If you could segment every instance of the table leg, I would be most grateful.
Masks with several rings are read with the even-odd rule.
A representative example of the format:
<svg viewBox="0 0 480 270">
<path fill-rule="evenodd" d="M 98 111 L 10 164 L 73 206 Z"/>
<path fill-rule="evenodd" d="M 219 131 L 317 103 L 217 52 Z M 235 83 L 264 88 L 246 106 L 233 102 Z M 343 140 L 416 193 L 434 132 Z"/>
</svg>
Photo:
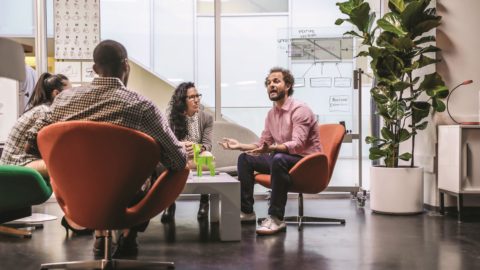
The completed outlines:
<svg viewBox="0 0 480 270">
<path fill-rule="evenodd" d="M 219 222 L 219 210 L 220 212 L 219 205 L 219 195 L 217 194 L 210 194 L 210 222 Z"/>
<path fill-rule="evenodd" d="M 222 194 L 220 194 L 220 216 L 219 225 L 220 239 L 223 241 L 240 241 L 241 239 L 240 207 L 240 192 L 239 185 L 233 185 L 228 188 L 224 189 Z"/>
<path fill-rule="evenodd" d="M 458 218 L 458 222 L 462 222 L 463 218 L 463 194 L 458 194 L 457 201 L 457 206 Z"/>
<path fill-rule="evenodd" d="M 444 196 L 444 193 L 440 191 L 440 214 L 443 215 L 445 214 Z"/>
</svg>

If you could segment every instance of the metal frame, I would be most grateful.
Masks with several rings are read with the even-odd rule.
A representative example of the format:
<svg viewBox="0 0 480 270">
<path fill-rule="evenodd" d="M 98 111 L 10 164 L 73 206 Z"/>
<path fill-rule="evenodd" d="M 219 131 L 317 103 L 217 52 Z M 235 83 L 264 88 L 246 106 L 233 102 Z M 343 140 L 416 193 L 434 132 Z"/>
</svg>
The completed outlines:
<svg viewBox="0 0 480 270">
<path fill-rule="evenodd" d="M 303 197 L 303 193 L 299 193 L 298 198 L 298 216 L 290 216 L 284 217 L 285 224 L 286 223 L 291 223 L 298 224 L 298 229 L 299 231 L 303 230 L 303 224 L 320 224 L 327 223 L 329 224 L 334 223 L 338 223 L 341 225 L 345 225 L 346 223 L 345 219 L 341 219 L 327 218 L 320 217 L 304 216 L 304 209 L 303 204 L 304 206 Z M 258 221 L 259 225 L 265 218 L 260 218 L 259 217 Z"/>
<path fill-rule="evenodd" d="M 175 269 L 174 262 L 145 261 L 116 259 L 112 259 L 112 231 L 107 229 L 107 236 L 106 236 L 104 257 L 103 259 L 86 261 L 77 261 L 54 263 L 50 263 L 42 264 L 40 270 L 53 269 L 88 269 L 92 268 L 99 269 L 139 269 L 155 267 L 171 269 Z"/>
</svg>

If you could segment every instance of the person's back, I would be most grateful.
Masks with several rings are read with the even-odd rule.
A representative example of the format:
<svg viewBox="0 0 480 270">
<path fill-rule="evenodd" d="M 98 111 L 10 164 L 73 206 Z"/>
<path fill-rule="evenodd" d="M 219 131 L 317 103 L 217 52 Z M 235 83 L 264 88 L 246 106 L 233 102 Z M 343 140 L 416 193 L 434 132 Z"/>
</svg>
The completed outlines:
<svg viewBox="0 0 480 270">
<path fill-rule="evenodd" d="M 46 176 L 46 171 L 41 168 L 34 167 L 34 162 L 39 159 L 39 157 L 25 152 L 25 145 L 27 141 L 26 134 L 29 129 L 40 119 L 43 119 L 48 111 L 50 105 L 57 95 L 65 89 L 71 88 L 71 85 L 67 77 L 61 74 L 55 74 L 45 73 L 40 76 L 38 81 L 35 85 L 34 89 L 26 105 L 29 108 L 20 117 L 16 122 L 9 134 L 3 151 L 0 160 L 0 164 L 23 166 L 31 166 L 39 171 L 42 175 Z"/>
<path fill-rule="evenodd" d="M 0 159 L 0 165 L 14 165 L 23 166 L 39 158 L 35 155 L 25 153 L 24 146 L 26 143 L 26 139 L 25 134 L 32 126 L 37 120 L 43 118 L 45 113 L 49 110 L 48 106 L 44 104 L 35 107 L 21 115 L 14 126 L 10 132 L 6 141 L 5 146 Z"/>
<path fill-rule="evenodd" d="M 59 121 L 80 120 L 106 122 L 115 124 L 143 132 L 151 136 L 160 144 L 162 151 L 160 158 L 163 165 L 168 168 L 175 170 L 184 168 L 186 164 L 186 156 L 182 146 L 178 141 L 168 126 L 167 119 L 159 109 L 149 100 L 137 93 L 129 90 L 125 87 L 129 74 L 130 69 L 125 48 L 120 43 L 110 40 L 104 40 L 94 50 L 95 72 L 101 76 L 94 79 L 91 85 L 62 92 L 55 100 L 45 118 L 38 121 L 33 128 L 29 130 L 27 134 L 29 145 L 36 149 L 36 135 L 42 127 Z"/>
</svg>

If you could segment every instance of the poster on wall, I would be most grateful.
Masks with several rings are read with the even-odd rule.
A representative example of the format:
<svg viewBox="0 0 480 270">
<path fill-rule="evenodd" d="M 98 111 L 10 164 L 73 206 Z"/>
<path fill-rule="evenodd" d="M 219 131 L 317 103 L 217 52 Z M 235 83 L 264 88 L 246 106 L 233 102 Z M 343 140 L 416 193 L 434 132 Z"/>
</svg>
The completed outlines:
<svg viewBox="0 0 480 270">
<path fill-rule="evenodd" d="M 81 62 L 70 62 L 72 61 L 66 62 L 55 62 L 55 73 L 65 75 L 72 82 L 80 82 L 82 81 L 81 70 Z"/>
<path fill-rule="evenodd" d="M 100 9 L 99 0 L 74 0 L 54 0 L 54 22 L 55 44 L 55 59 L 92 59 L 93 50 L 100 40 Z"/>
<path fill-rule="evenodd" d="M 82 74 L 81 73 L 82 82 L 92 82 L 95 77 L 99 77 L 98 76 L 93 69 L 93 66 L 94 62 L 90 62 L 90 61 L 88 62 L 82 62 L 82 66 L 81 70 Z"/>
<path fill-rule="evenodd" d="M 0 78 L 0 143 L 4 144 L 6 140 L 11 129 L 15 123 L 18 117 L 18 83 L 17 81 L 5 78 Z"/>
<path fill-rule="evenodd" d="M 350 97 L 346 95 L 334 95 L 329 97 L 329 111 L 332 112 L 349 112 L 351 107 L 350 101 Z"/>
</svg>

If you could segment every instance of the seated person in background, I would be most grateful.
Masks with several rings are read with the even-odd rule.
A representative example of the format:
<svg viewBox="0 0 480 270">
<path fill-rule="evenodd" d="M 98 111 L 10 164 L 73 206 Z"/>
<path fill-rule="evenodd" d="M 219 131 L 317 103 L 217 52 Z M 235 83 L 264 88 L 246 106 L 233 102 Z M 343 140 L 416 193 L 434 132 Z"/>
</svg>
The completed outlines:
<svg viewBox="0 0 480 270">
<path fill-rule="evenodd" d="M 193 82 L 183 82 L 175 90 L 169 103 L 169 123 L 176 137 L 184 143 L 189 159 L 188 165 L 190 169 L 195 169 L 196 167 L 193 161 L 193 143 L 202 144 L 202 152 L 207 151 L 211 151 L 212 145 L 212 141 L 213 117 L 200 109 L 200 100 L 202 95 L 198 93 Z M 209 194 L 201 194 L 200 205 L 197 216 L 198 219 L 203 219 L 208 217 L 209 201 Z M 166 209 L 162 215 L 161 221 L 165 223 L 173 220 L 175 212 L 175 202 L 171 206 Z"/>
<path fill-rule="evenodd" d="M 160 160 L 164 167 L 173 170 L 178 170 L 186 168 L 186 152 L 169 127 L 167 119 L 156 105 L 151 101 L 137 93 L 126 88 L 130 69 L 127 57 L 127 51 L 123 45 L 113 40 L 104 40 L 97 45 L 93 52 L 94 64 L 93 69 L 99 75 L 90 85 L 78 87 L 73 90 L 64 91 L 57 97 L 44 117 L 38 120 L 35 124 L 27 133 L 28 143 L 32 152 L 38 153 L 36 142 L 37 135 L 41 128 L 50 124 L 61 121 L 83 120 L 112 123 L 146 133 L 156 140 L 162 150 Z M 138 248 L 136 240 L 138 231 L 145 231 L 148 222 L 129 229 L 125 229 L 118 242 L 117 248 L 114 255 L 119 256 L 137 253 Z M 96 239 L 94 245 L 95 256 L 103 254 L 105 240 L 104 231 L 95 231 Z M 139 191 L 138 201 L 142 198 L 147 190 Z"/>
<path fill-rule="evenodd" d="M 253 194 L 255 181 L 253 172 L 259 172 L 265 174 L 271 174 L 272 191 L 268 212 L 269 216 L 261 224 L 256 231 L 258 235 L 271 235 L 286 230 L 286 226 L 283 220 L 290 181 L 289 170 L 304 156 L 321 150 L 316 119 L 314 114 L 307 105 L 292 98 L 294 79 L 290 71 L 282 68 L 272 68 L 265 81 L 269 99 L 274 102 L 274 107 L 269 111 L 265 121 L 265 126 L 259 142 L 255 144 L 243 144 L 234 139 L 226 138 L 220 144 L 225 149 L 232 149 L 244 151 L 238 158 L 238 178 L 241 183 L 241 221 L 256 221 L 256 216 L 253 208 L 254 202 Z"/>
<path fill-rule="evenodd" d="M 26 140 L 25 136 L 27 131 L 31 128 L 38 119 L 42 118 L 49 108 L 56 96 L 65 89 L 71 88 L 71 85 L 67 77 L 61 74 L 53 75 L 49 73 L 43 73 L 36 84 L 32 95 L 29 100 L 27 106 L 28 108 L 25 112 L 17 121 L 10 132 L 0 159 L 0 164 L 24 166 L 31 167 L 37 170 L 44 178 L 48 178 L 48 172 L 43 162 L 39 162 L 39 157 L 31 154 L 26 153 L 25 148 Z"/>
<path fill-rule="evenodd" d="M 44 178 L 48 178 L 48 172 L 43 161 L 40 160 L 38 156 L 26 153 L 25 148 L 26 140 L 25 133 L 33 126 L 37 119 L 42 118 L 57 95 L 65 89 L 70 89 L 71 85 L 67 77 L 61 74 L 53 75 L 49 73 L 43 73 L 36 84 L 31 96 L 26 105 L 26 111 L 17 121 L 9 134 L 4 150 L 0 159 L 0 164 L 10 165 L 14 165 L 30 167 L 38 171 Z M 70 229 L 77 234 L 91 234 L 92 230 L 81 227 L 63 217 L 61 223 L 67 231 Z"/>
</svg>

